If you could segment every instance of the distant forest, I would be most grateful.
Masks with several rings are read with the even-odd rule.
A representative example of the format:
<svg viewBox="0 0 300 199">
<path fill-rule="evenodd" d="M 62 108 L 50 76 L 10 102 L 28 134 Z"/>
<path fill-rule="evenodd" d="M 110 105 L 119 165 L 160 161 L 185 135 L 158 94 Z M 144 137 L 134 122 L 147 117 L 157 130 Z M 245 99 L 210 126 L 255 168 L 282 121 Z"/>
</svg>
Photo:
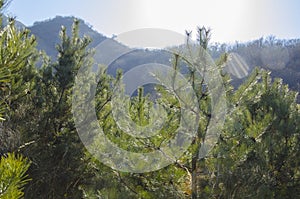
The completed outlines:
<svg viewBox="0 0 300 199">
<path fill-rule="evenodd" d="M 235 44 L 217 43 L 209 43 L 208 50 L 213 59 L 217 60 L 221 55 L 233 53 L 237 53 L 243 61 L 247 64 L 248 70 L 248 75 L 255 67 L 259 67 L 271 71 L 271 76 L 282 78 L 284 83 L 289 85 L 290 89 L 299 92 L 300 90 L 300 39 L 279 39 L 272 35 L 270 36 L 264 37 L 251 41 L 243 43 L 237 41 Z M 67 33 L 71 35 L 71 29 L 74 17 L 66 17 L 56 16 L 55 18 L 40 22 L 36 22 L 33 26 L 27 28 L 36 36 L 38 43 L 38 49 L 46 51 L 47 54 L 55 59 L 57 53 L 55 46 L 59 41 L 59 32 L 62 25 L 67 28 Z M 172 55 L 163 51 L 150 52 L 150 51 L 139 50 L 132 53 L 122 60 L 121 59 L 122 65 L 115 64 L 110 67 L 108 72 L 111 74 L 115 74 L 117 68 L 122 68 L 124 72 L 128 71 L 131 67 L 142 63 L 146 63 L 150 60 L 157 63 L 170 64 L 169 60 Z M 93 40 L 89 46 L 89 47 L 93 48 L 106 39 L 110 39 L 94 30 L 91 25 L 86 24 L 83 20 L 80 20 L 79 36 L 87 35 Z M 236 87 L 244 81 L 244 78 L 237 78 L 233 74 L 233 85 Z M 300 96 L 298 96 L 298 103 L 300 99 Z M 124 45 L 119 44 L 121 48 Z"/>
</svg>

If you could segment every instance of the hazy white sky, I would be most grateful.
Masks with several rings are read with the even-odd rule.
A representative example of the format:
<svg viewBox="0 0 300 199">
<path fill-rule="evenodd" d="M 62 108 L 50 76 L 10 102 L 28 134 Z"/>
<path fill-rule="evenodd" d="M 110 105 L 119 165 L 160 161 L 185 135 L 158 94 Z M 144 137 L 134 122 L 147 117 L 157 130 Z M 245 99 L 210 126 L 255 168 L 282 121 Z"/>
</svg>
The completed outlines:
<svg viewBox="0 0 300 199">
<path fill-rule="evenodd" d="M 11 16 L 16 16 L 18 20 L 27 25 L 32 25 L 34 21 L 39 21 L 55 17 L 56 15 L 67 16 L 75 16 L 83 19 L 93 26 L 97 31 L 108 36 L 140 28 L 162 28 L 172 30 L 183 34 L 185 30 L 195 30 L 197 26 L 206 26 L 212 28 L 212 40 L 220 42 L 246 41 L 258 38 L 262 36 L 274 35 L 280 38 L 300 38 L 300 0 L 195 0 L 84 0 L 13 0 L 11 4 L 5 12 Z"/>
</svg>

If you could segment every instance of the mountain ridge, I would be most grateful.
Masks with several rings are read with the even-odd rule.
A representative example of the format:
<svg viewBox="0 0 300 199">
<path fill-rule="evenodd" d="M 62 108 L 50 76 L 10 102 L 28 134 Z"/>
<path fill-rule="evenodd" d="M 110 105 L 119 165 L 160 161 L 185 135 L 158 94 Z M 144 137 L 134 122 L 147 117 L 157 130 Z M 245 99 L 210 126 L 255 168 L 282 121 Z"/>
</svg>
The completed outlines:
<svg viewBox="0 0 300 199">
<path fill-rule="evenodd" d="M 61 31 L 61 27 L 64 26 L 66 29 L 68 35 L 70 35 L 72 26 L 75 18 L 79 20 L 79 36 L 82 37 L 85 35 L 90 37 L 92 40 L 90 47 L 93 48 L 97 46 L 101 42 L 107 38 L 107 37 L 96 31 L 91 28 L 84 20 L 70 16 L 67 17 L 57 16 L 55 18 L 49 19 L 44 21 L 36 22 L 31 26 L 27 27 L 31 32 L 32 34 L 36 36 L 38 44 L 37 47 L 40 50 L 44 50 L 50 57 L 55 58 L 57 53 L 55 46 L 60 42 L 59 33 Z"/>
<path fill-rule="evenodd" d="M 265 69 L 270 70 L 273 77 L 279 77 L 294 90 L 300 92 L 300 39 L 290 40 L 282 40 L 271 37 L 268 37 L 244 43 L 236 43 L 235 45 L 219 44 L 213 44 L 209 47 L 208 51 L 214 59 L 218 59 L 223 53 L 236 53 L 232 63 L 226 67 L 238 67 L 235 63 L 245 63 L 242 70 L 248 69 L 250 70 L 243 73 L 245 74 L 250 73 L 254 67 L 259 66 Z M 108 48 L 117 52 L 122 51 L 127 48 L 131 53 L 119 58 L 110 65 L 108 72 L 113 75 L 115 74 L 117 69 L 121 68 L 125 72 L 138 65 L 151 62 L 170 65 L 169 61 L 172 55 L 163 52 L 163 50 L 153 51 L 138 49 L 132 49 L 118 42 L 112 38 L 109 38 L 95 30 L 82 19 L 71 16 L 57 16 L 47 20 L 36 22 L 31 26 L 27 27 L 37 39 L 37 48 L 46 52 L 54 61 L 57 56 L 56 45 L 60 42 L 59 33 L 62 26 L 66 26 L 67 34 L 71 35 L 71 29 L 75 18 L 79 20 L 79 36 L 81 37 L 85 35 L 90 37 L 92 41 L 89 47 L 97 49 L 98 45 L 105 40 L 108 39 L 111 44 L 111 49 L 108 45 Z M 242 78 L 231 73 L 235 86 L 238 86 L 246 77 L 246 75 Z M 17 21 L 15 23 L 20 29 L 25 27 L 21 22 Z M 236 71 L 236 68 L 230 69 L 226 72 Z M 96 63 L 98 57 L 95 57 Z M 100 56 L 101 52 L 97 52 Z M 299 102 L 300 98 L 298 94 Z"/>
</svg>

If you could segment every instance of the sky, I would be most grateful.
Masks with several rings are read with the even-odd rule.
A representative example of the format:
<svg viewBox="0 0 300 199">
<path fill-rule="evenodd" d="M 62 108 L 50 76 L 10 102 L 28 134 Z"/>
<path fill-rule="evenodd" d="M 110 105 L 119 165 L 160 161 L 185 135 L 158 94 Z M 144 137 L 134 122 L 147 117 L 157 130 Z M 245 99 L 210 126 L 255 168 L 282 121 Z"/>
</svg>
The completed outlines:
<svg viewBox="0 0 300 199">
<path fill-rule="evenodd" d="M 182 34 L 187 30 L 195 32 L 198 26 L 205 26 L 212 29 L 212 41 L 232 43 L 236 41 L 248 41 L 262 37 L 272 35 L 282 39 L 300 38 L 300 0 L 194 0 L 84 0 L 12 0 L 11 4 L 4 12 L 10 16 L 13 16 L 24 24 L 28 26 L 32 25 L 35 21 L 40 21 L 52 18 L 56 16 L 75 16 L 84 20 L 95 28 L 94 29 L 108 37 L 141 28 L 160 28 L 175 31 Z"/>
</svg>

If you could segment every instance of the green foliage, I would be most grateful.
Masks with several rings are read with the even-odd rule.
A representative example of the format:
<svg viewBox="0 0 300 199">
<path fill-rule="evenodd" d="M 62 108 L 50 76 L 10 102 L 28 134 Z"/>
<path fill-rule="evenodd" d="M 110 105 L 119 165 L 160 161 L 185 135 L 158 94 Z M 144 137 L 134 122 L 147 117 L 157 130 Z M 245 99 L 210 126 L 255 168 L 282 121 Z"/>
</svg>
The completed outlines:
<svg viewBox="0 0 300 199">
<path fill-rule="evenodd" d="M 29 171 L 32 180 L 27 187 L 25 194 L 26 198 L 35 198 L 38 196 L 45 198 L 80 198 L 82 193 L 78 188 L 81 183 L 89 178 L 84 176 L 86 164 L 82 159 L 84 156 L 84 148 L 77 133 L 72 117 L 71 106 L 71 97 L 75 76 L 79 68 L 84 65 L 87 66 L 90 64 L 90 51 L 86 50 L 90 41 L 88 37 L 79 38 L 78 33 L 78 21 L 75 20 L 72 32 L 72 36 L 67 36 L 66 28 L 62 28 L 60 35 L 61 39 L 61 43 L 57 45 L 58 55 L 57 62 L 51 63 L 47 57 L 44 57 L 44 61 L 43 65 L 35 77 L 36 85 L 35 83 L 34 94 L 30 117 L 33 121 L 24 126 L 23 140 L 27 143 L 34 139 L 34 144 L 25 147 L 23 151 L 26 156 L 33 160 L 35 164 L 33 164 Z"/>
<path fill-rule="evenodd" d="M 13 199 L 11 198 L 17 199 L 23 197 L 24 193 L 23 194 L 23 189 L 25 185 L 29 180 L 27 175 L 26 174 L 27 169 L 29 168 L 30 164 L 28 160 L 19 155 L 11 154 L 7 154 L 7 156 L 2 156 L 0 162 L 0 198 L 3 199 Z"/>
<path fill-rule="evenodd" d="M 33 36 L 29 36 L 29 30 L 17 31 L 14 25 L 14 21 L 12 19 L 9 24 L 0 30 L 1 37 L 0 40 L 0 81 L 0 88 L 1 104 L 7 108 L 14 110 L 16 110 L 18 102 L 24 97 L 31 88 L 30 82 L 29 82 L 32 77 L 32 73 L 34 62 L 35 57 L 33 56 L 35 49 L 35 40 Z M 1 108 L 3 115 L 4 108 L 5 107 Z"/>
<path fill-rule="evenodd" d="M 30 64 L 32 53 L 34 50 L 34 38 L 29 36 L 29 32 L 25 30 L 21 32 L 15 29 L 13 20 L 6 26 L 2 28 L 2 22 L 0 22 L 0 70 L 0 151 L 1 156 L 0 165 L 0 198 L 7 199 L 24 197 L 23 189 L 28 180 L 26 173 L 30 165 L 29 161 L 21 156 L 8 153 L 6 156 L 2 155 L 4 151 L 8 151 L 13 149 L 16 138 L 14 135 L 14 131 L 9 128 L 10 124 L 6 123 L 12 121 L 11 116 L 15 115 L 14 113 L 19 107 L 21 99 L 26 95 L 30 86 L 28 83 L 30 80 L 30 76 L 31 64 Z M 8 1 L 0 1 L 0 8 L 2 9 Z"/>
<path fill-rule="evenodd" d="M 295 103 L 296 93 L 292 91 L 278 79 L 272 81 L 268 72 L 256 69 L 250 77 L 231 97 L 232 102 L 230 116 L 227 120 L 224 130 L 219 143 L 215 148 L 213 155 L 207 159 L 210 175 L 215 177 L 208 179 L 209 190 L 212 197 L 229 198 L 295 198 L 299 197 L 299 185 L 300 181 L 299 170 L 299 136 L 300 130 L 299 125 L 300 113 L 299 106 Z"/>
<path fill-rule="evenodd" d="M 109 168 L 93 158 L 91 158 L 92 161 L 89 167 L 94 173 L 92 191 L 87 187 L 83 188 L 86 194 L 95 195 L 99 194 L 104 198 L 162 198 L 166 197 L 177 198 L 183 198 L 184 194 L 177 182 L 184 184 L 187 180 L 185 177 L 186 169 L 175 166 L 170 166 L 157 172 L 141 174 L 134 174 L 115 171 Z M 179 121 L 178 100 L 169 93 L 163 91 L 163 89 L 160 91 L 164 97 L 160 98 L 158 103 L 169 112 L 167 121 L 163 126 L 161 130 L 157 133 L 159 135 L 149 138 L 137 138 L 131 136 L 119 129 L 117 124 L 112 114 L 111 100 L 112 94 L 112 88 L 108 85 L 115 84 L 119 81 L 120 74 L 114 79 L 103 72 L 98 85 L 96 96 L 96 109 L 99 123 L 105 134 L 109 139 L 123 149 L 134 152 L 149 152 L 155 150 L 161 146 L 167 144 L 167 141 L 173 137 Z M 143 88 L 138 88 L 138 95 L 131 98 L 128 109 L 132 120 L 137 124 L 141 126 L 147 125 L 151 122 L 150 111 L 153 105 L 148 95 L 144 95 Z M 142 169 L 144 165 L 140 165 Z"/>
<path fill-rule="evenodd" d="M 213 72 L 221 75 L 227 94 L 229 110 L 218 142 L 208 157 L 199 159 L 199 150 L 204 140 L 209 123 L 212 119 L 211 96 L 207 87 L 204 77 L 196 73 L 196 66 L 201 58 L 199 53 L 189 55 L 193 62 L 182 57 L 178 54 L 174 54 L 173 65 L 175 71 L 180 71 L 180 65 L 187 65 L 186 76 L 195 91 L 201 112 L 197 120 L 199 127 L 190 147 L 175 163 L 158 171 L 138 174 L 117 171 L 104 165 L 85 149 L 77 133 L 73 119 L 72 108 L 72 91 L 78 70 L 83 66 L 89 69 L 93 66 L 92 51 L 88 49 L 91 40 L 87 37 L 79 37 L 79 21 L 75 20 L 70 35 L 64 26 L 60 33 L 60 42 L 57 46 L 58 58 L 52 62 L 47 55 L 37 53 L 35 39 L 26 29 L 20 31 L 15 29 L 13 19 L 7 26 L 0 29 L 0 134 L 1 151 L 18 151 L 32 162 L 30 168 L 27 159 L 11 154 L 1 157 L 0 168 L 0 198 L 21 198 L 24 190 L 24 198 L 171 198 L 299 198 L 300 176 L 300 142 L 300 107 L 295 101 L 297 94 L 289 90 L 280 79 L 272 79 L 269 72 L 263 70 L 255 69 L 250 77 L 235 91 L 231 85 L 229 76 L 222 71 L 222 67 L 227 60 L 227 54 L 222 55 L 217 62 Z M 112 100 L 114 88 L 121 81 L 122 73 L 118 72 L 115 78 L 107 74 L 106 69 L 101 69 L 94 99 L 98 122 L 108 139 L 124 150 L 135 152 L 149 152 L 158 150 L 174 137 L 181 120 L 181 105 L 174 92 L 161 86 L 156 86 L 157 98 L 145 93 L 144 88 L 139 88 L 136 96 L 119 99 L 116 103 L 125 103 L 131 119 L 138 126 L 142 128 L 158 120 L 151 112 L 154 103 L 158 104 L 166 113 L 166 120 L 155 136 L 148 138 L 132 137 L 119 127 L 112 112 Z M 198 44 L 182 47 L 186 48 L 207 49 L 210 37 L 210 29 L 198 28 Z M 85 76 L 82 89 L 91 91 L 90 82 L 96 77 Z M 37 71 L 35 64 L 39 57 L 42 65 Z M 27 184 L 26 170 L 32 180 Z M 167 78 L 174 81 L 176 73 Z M 147 166 L 140 162 L 139 168 Z M 95 146 L 102 145 L 95 140 Z M 131 125 L 125 122 L 125 126 Z"/>
<path fill-rule="evenodd" d="M 28 106 L 27 104 L 30 100 L 30 95 L 33 85 L 32 79 L 33 80 L 35 73 L 35 62 L 37 55 L 35 47 L 35 40 L 34 36 L 30 36 L 29 31 L 25 29 L 23 30 L 17 30 L 14 24 L 14 20 L 10 19 L 8 24 L 3 27 L 1 22 L 0 35 L 1 35 L 0 40 L 0 119 L 0 127 L 1 131 L 0 138 L 1 143 L 0 148 L 0 153 L 16 150 L 16 148 L 20 146 L 20 135 L 19 131 L 22 125 L 26 107 Z M 1 4 L 5 3 L 7 1 L 1 1 Z"/>
</svg>

